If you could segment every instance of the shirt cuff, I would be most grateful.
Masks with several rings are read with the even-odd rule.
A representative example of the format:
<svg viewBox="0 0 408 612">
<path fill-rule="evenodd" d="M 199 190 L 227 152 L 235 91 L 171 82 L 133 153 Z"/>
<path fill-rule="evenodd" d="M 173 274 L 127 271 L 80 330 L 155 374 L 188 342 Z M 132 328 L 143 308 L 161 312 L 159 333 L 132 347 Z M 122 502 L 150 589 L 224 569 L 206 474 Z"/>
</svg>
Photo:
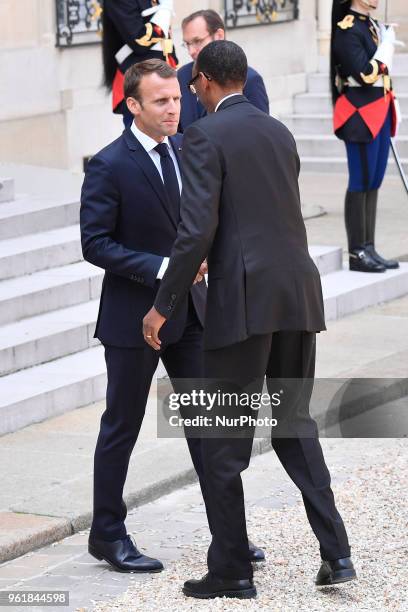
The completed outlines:
<svg viewBox="0 0 408 612">
<path fill-rule="evenodd" d="M 169 263 L 169 259 L 168 257 L 164 257 L 163 260 L 156 277 L 157 280 L 161 280 L 163 277 L 167 269 Z"/>
</svg>

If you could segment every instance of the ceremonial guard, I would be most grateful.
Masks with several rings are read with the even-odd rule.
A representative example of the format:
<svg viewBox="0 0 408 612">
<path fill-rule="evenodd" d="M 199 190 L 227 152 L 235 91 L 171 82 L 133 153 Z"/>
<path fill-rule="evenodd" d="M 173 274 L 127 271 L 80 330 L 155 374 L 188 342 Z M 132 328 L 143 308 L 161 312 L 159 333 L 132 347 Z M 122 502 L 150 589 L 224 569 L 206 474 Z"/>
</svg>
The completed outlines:
<svg viewBox="0 0 408 612">
<path fill-rule="evenodd" d="M 124 74 L 131 65 L 150 58 L 156 58 L 164 60 L 173 67 L 177 66 L 177 60 L 172 39 L 171 24 L 173 13 L 173 0 L 104 0 L 103 23 L 103 56 L 105 79 L 105 84 L 112 93 L 112 102 L 113 112 L 122 114 L 126 128 L 132 123 L 133 118 L 128 110 L 124 98 L 123 86 L 124 80 Z"/>
<path fill-rule="evenodd" d="M 331 80 L 334 109 L 334 130 L 337 137 L 345 142 L 347 153 L 349 173 L 349 182 L 345 202 L 345 223 L 347 232 L 350 270 L 365 272 L 383 272 L 387 269 L 400 267 L 397 261 L 383 259 L 375 249 L 375 230 L 378 195 L 386 170 L 391 140 L 396 133 L 399 112 L 390 77 L 396 41 L 394 27 L 380 24 L 370 16 L 370 10 L 377 8 L 378 0 L 334 0 L 332 16 L 331 67 Z"/>
</svg>

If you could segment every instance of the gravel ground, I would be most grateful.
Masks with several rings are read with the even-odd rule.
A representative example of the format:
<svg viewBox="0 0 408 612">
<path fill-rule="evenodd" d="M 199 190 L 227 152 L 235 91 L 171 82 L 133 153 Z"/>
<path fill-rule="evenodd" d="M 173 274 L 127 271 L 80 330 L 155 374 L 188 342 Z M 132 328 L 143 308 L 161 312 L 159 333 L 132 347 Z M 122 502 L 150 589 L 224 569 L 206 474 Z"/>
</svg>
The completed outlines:
<svg viewBox="0 0 408 612">
<path fill-rule="evenodd" d="M 318 589 L 312 584 L 316 570 L 316 541 L 310 530 L 299 494 L 296 504 L 278 510 L 254 506 L 250 508 L 248 515 L 249 532 L 252 540 L 265 549 L 268 561 L 256 569 L 254 577 L 259 596 L 254 600 L 220 599 L 204 601 L 185 598 L 180 590 L 185 579 L 199 577 L 206 573 L 205 558 L 208 542 L 203 528 L 197 528 L 193 539 L 189 535 L 183 545 L 184 553 L 178 561 L 168 563 L 164 573 L 149 576 L 143 582 L 133 579 L 126 593 L 113 602 L 99 602 L 94 608 L 94 612 L 139 612 L 203 610 L 226 611 L 244 610 L 293 611 L 355 611 L 372 610 L 408 611 L 408 508 L 407 500 L 408 480 L 408 460 L 406 440 L 394 440 L 375 464 L 352 469 L 344 467 L 346 479 L 334 487 L 335 496 L 349 531 L 353 557 L 358 574 L 358 580 L 341 586 Z"/>
</svg>

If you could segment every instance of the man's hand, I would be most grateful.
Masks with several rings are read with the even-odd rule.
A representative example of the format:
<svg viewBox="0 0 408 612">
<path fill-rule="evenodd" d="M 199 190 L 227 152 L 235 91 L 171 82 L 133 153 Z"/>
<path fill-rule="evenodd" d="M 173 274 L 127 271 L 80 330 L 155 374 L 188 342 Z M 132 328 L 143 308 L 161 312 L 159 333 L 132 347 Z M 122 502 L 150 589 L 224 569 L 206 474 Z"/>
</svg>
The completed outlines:
<svg viewBox="0 0 408 612">
<path fill-rule="evenodd" d="M 145 340 L 151 347 L 157 351 L 161 349 L 161 341 L 158 335 L 161 328 L 167 319 L 161 315 L 153 306 L 143 320 L 143 335 Z"/>
<path fill-rule="evenodd" d="M 208 267 L 207 262 L 205 259 L 204 261 L 201 265 L 193 284 L 196 284 L 202 281 L 204 277 L 204 275 L 208 273 Z"/>
</svg>

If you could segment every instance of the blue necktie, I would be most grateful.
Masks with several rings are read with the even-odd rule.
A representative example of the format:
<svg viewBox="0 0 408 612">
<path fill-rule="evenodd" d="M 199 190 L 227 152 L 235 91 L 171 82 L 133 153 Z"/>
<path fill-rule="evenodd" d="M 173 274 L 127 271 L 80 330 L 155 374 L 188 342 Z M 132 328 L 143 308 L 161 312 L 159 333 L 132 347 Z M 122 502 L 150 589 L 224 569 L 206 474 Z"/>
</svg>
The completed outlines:
<svg viewBox="0 0 408 612">
<path fill-rule="evenodd" d="M 157 145 L 154 149 L 159 153 L 164 184 L 167 195 L 169 205 L 169 209 L 171 214 L 177 223 L 179 222 L 180 214 L 180 190 L 174 163 L 170 155 L 169 147 L 165 142 Z"/>
</svg>

